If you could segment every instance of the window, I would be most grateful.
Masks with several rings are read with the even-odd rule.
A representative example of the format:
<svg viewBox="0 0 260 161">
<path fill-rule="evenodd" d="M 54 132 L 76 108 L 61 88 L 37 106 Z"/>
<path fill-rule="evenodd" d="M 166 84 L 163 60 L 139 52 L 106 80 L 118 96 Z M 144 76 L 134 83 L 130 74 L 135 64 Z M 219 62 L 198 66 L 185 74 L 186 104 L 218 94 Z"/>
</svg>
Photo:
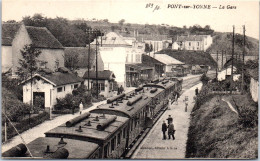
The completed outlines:
<svg viewBox="0 0 260 161">
<path fill-rule="evenodd" d="M 127 137 L 126 136 L 126 126 L 123 131 L 123 138 Z"/>
<path fill-rule="evenodd" d="M 104 91 L 105 89 L 105 83 L 101 82 L 103 83 L 99 83 L 99 89 L 100 91 Z"/>
<path fill-rule="evenodd" d="M 199 46 L 199 42 L 197 42 L 197 46 Z"/>
<path fill-rule="evenodd" d="M 66 89 L 64 85 L 64 87 L 64 92 Z"/>
<path fill-rule="evenodd" d="M 121 140 L 121 131 L 117 136 L 117 145 L 119 145 Z"/>
<path fill-rule="evenodd" d="M 74 84 L 74 88 L 78 88 L 78 84 Z"/>
<path fill-rule="evenodd" d="M 137 64 L 139 62 L 141 62 L 141 55 L 140 54 L 136 54 L 136 60 Z"/>
<path fill-rule="evenodd" d="M 62 87 L 58 87 L 60 88 L 57 88 L 57 92 L 62 92 Z"/>
<path fill-rule="evenodd" d="M 111 142 L 111 149 L 112 151 L 116 149 L 115 148 L 116 137 L 114 137 Z"/>
<path fill-rule="evenodd" d="M 189 42 L 189 46 L 191 46 L 191 42 Z"/>
</svg>

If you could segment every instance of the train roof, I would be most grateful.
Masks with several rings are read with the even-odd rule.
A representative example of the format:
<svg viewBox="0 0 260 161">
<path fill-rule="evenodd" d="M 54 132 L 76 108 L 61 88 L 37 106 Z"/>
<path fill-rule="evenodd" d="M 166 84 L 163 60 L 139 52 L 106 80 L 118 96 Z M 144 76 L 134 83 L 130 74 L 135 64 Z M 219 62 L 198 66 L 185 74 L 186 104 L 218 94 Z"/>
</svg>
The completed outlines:
<svg viewBox="0 0 260 161">
<path fill-rule="evenodd" d="M 152 98 L 156 96 L 164 90 L 165 89 L 160 88 L 148 87 L 144 87 L 145 95 Z"/>
<path fill-rule="evenodd" d="M 176 84 L 176 81 L 168 80 L 167 79 L 162 81 L 161 81 L 158 83 L 157 84 L 153 83 L 149 83 L 143 86 L 146 87 L 153 87 L 158 88 L 167 89 L 171 87 L 175 84 Z"/>
<path fill-rule="evenodd" d="M 104 114 L 91 113 L 89 117 L 70 127 L 67 127 L 65 123 L 45 133 L 46 137 L 50 136 L 57 137 L 63 136 L 66 138 L 74 138 L 80 140 L 84 140 L 96 142 L 100 143 L 100 141 L 104 141 L 108 139 L 112 134 L 125 124 L 128 120 L 128 118 L 119 116 L 111 115 L 107 114 L 103 115 Z M 109 123 L 103 130 L 98 130 L 98 125 L 105 123 L 111 119 L 112 118 L 116 118 L 110 122 Z M 79 126 L 81 126 L 81 131 L 79 131 Z M 98 120 L 96 119 L 98 116 Z"/>
<path fill-rule="evenodd" d="M 46 137 L 42 137 L 38 138 L 28 144 L 27 145 L 31 152 L 33 157 L 38 158 L 48 158 L 48 155 L 50 155 L 58 149 L 60 148 L 64 148 L 68 150 L 69 154 L 68 159 L 82 159 L 89 158 L 99 147 L 99 145 L 98 144 L 85 141 L 76 140 L 64 138 L 63 141 L 66 143 L 62 144 L 59 144 L 59 143 L 61 139 L 60 138 Z M 47 153 L 46 154 L 47 144 L 49 147 L 50 151 Z M 26 156 L 30 156 L 27 150 Z"/>
<path fill-rule="evenodd" d="M 99 106 L 95 109 L 90 112 L 101 112 L 114 113 L 121 114 L 121 116 L 129 117 L 130 118 L 134 116 L 138 111 L 148 103 L 151 101 L 151 98 L 149 97 L 141 90 L 139 93 L 138 91 L 135 95 L 135 92 L 131 92 L 131 95 L 130 94 L 126 94 L 127 97 L 132 97 L 127 99 L 127 101 L 125 96 L 122 100 L 118 101 L 118 104 L 116 104 L 116 102 L 111 103 L 103 104 Z M 135 101 L 136 99 L 136 102 L 130 105 L 128 102 L 130 102 Z"/>
</svg>

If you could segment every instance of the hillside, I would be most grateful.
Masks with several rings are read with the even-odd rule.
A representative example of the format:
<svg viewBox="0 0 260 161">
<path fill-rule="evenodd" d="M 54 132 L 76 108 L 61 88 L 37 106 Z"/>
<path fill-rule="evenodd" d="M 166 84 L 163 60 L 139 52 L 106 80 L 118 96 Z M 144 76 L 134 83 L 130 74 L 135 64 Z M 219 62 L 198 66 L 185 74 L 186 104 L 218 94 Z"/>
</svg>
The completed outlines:
<svg viewBox="0 0 260 161">
<path fill-rule="evenodd" d="M 227 54 L 231 55 L 232 49 L 232 33 L 225 33 L 215 32 L 213 38 L 213 43 L 209 49 L 208 48 L 207 52 L 212 53 L 217 53 L 217 49 L 219 51 L 223 50 L 227 51 Z M 258 55 L 259 49 L 259 40 L 246 36 L 246 55 Z M 237 34 L 235 37 L 235 44 L 234 49 L 235 53 L 239 53 L 241 54 L 243 50 L 243 35 Z"/>
<path fill-rule="evenodd" d="M 178 51 L 169 49 L 165 49 L 156 53 L 159 54 L 166 54 L 180 61 L 186 63 L 184 64 L 195 65 L 207 65 L 213 67 L 211 68 L 215 68 L 216 64 L 216 62 L 214 60 L 208 53 L 200 51 Z"/>
<path fill-rule="evenodd" d="M 205 100 L 200 107 L 194 107 L 193 111 L 191 115 L 191 121 L 188 136 L 186 154 L 186 158 L 204 158 L 227 159 L 254 159 L 258 157 L 258 129 L 257 124 L 258 120 L 257 113 L 257 104 L 253 104 L 249 97 L 245 95 L 237 95 L 231 96 L 225 95 L 224 98 L 230 101 L 232 105 L 236 108 L 238 106 L 234 106 L 233 99 L 241 108 L 237 109 L 239 114 L 237 114 L 230 109 L 226 102 L 222 101 L 221 96 L 215 96 L 211 99 Z M 218 104 L 218 99 L 220 100 Z"/>
</svg>

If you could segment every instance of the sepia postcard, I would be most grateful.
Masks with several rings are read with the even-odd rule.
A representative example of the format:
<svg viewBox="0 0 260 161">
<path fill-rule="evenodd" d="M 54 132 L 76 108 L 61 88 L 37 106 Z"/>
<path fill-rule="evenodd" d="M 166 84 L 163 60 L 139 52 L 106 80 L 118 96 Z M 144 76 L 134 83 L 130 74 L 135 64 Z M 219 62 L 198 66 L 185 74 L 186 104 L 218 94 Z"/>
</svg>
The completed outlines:
<svg viewBox="0 0 260 161">
<path fill-rule="evenodd" d="M 260 2 L 256 0 L 246 1 L 188 0 L 18 0 L 2 0 L 2 40 L 1 54 L 2 58 L 1 91 L 2 150 L 1 157 L 5 159 L 145 159 L 258 159 L 258 134 L 259 38 L 259 13 Z"/>
</svg>

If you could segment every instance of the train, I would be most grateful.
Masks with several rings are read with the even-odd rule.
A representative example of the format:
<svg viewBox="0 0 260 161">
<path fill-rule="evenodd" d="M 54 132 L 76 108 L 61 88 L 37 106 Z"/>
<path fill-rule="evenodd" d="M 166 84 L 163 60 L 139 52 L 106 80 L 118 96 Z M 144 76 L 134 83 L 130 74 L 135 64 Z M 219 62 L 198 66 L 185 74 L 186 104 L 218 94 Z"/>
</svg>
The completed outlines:
<svg viewBox="0 0 260 161">
<path fill-rule="evenodd" d="M 168 99 L 174 91 L 181 92 L 182 88 L 182 78 L 171 78 L 165 78 L 162 80 L 152 83 L 148 83 L 128 93 L 123 93 L 114 97 L 107 99 L 107 102 L 98 106 L 94 109 L 88 112 L 84 113 L 65 123 L 46 132 L 44 137 L 40 137 L 27 144 L 20 144 L 1 154 L 3 158 L 17 158 L 60 159 L 107 159 L 130 158 L 133 147 L 140 137 L 147 133 L 167 108 L 168 103 Z"/>
</svg>

